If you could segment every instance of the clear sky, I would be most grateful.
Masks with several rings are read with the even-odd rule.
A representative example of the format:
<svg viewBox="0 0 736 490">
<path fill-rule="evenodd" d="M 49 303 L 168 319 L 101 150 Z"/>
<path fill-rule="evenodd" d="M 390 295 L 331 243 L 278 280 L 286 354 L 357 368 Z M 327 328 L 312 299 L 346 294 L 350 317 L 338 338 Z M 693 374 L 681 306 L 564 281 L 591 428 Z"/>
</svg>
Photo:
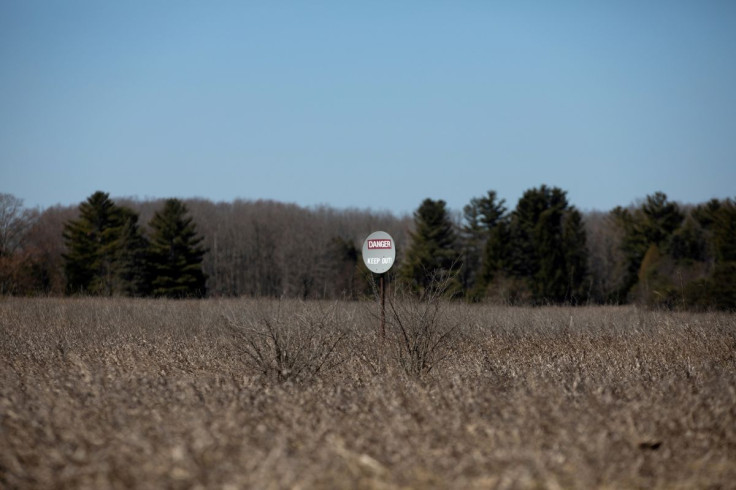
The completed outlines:
<svg viewBox="0 0 736 490">
<path fill-rule="evenodd" d="M 470 199 L 492 188 L 513 207 L 524 190 L 546 183 L 567 190 L 570 202 L 583 210 L 608 210 L 660 190 L 683 204 L 736 196 L 736 1 L 371 1 L 99 1 L 0 0 L 0 191 L 22 198 L 28 207 L 78 203 L 98 189 L 119 197 L 202 197 L 214 200 L 270 199 L 301 204 L 412 212 L 424 198 L 444 199 L 452 209 L 460 210 Z"/>
</svg>

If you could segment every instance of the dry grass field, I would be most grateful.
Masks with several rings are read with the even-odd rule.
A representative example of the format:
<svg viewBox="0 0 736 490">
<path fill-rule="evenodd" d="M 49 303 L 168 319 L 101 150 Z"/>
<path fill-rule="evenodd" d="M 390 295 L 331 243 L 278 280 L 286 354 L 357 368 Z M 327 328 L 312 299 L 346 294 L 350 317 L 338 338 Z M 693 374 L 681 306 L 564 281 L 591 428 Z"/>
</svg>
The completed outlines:
<svg viewBox="0 0 736 490">
<path fill-rule="evenodd" d="M 389 312 L 386 339 L 378 339 L 375 303 L 231 300 L 181 301 L 110 299 L 0 299 L 0 488 L 260 488 L 736 488 L 736 315 L 646 311 L 632 307 L 522 308 L 436 303 L 425 305 L 396 300 Z"/>
</svg>

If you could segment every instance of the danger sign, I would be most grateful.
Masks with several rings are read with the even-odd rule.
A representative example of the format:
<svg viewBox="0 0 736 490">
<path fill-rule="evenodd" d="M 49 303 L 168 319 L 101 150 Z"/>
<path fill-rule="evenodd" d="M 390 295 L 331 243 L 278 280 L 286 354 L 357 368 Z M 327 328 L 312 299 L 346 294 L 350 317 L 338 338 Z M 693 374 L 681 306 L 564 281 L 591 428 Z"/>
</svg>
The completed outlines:
<svg viewBox="0 0 736 490">
<path fill-rule="evenodd" d="M 392 240 L 388 239 L 378 239 L 376 240 L 368 240 L 368 250 L 377 249 L 392 249 Z"/>
<path fill-rule="evenodd" d="M 382 231 L 378 231 L 369 235 L 364 242 L 362 249 L 362 254 L 364 262 L 368 269 L 377 274 L 382 274 L 388 271 L 393 265 L 395 260 L 396 252 L 393 239 L 388 233 Z"/>
</svg>

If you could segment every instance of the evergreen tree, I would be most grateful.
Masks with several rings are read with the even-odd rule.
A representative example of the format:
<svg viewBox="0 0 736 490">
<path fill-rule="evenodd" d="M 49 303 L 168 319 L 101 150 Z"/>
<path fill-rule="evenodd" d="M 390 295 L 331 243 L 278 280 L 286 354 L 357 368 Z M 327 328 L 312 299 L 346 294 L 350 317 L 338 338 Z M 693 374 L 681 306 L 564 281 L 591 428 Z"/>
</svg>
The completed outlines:
<svg viewBox="0 0 736 490">
<path fill-rule="evenodd" d="M 706 260 L 707 255 L 706 231 L 691 214 L 685 218 L 682 225 L 672 235 L 668 249 L 671 256 L 679 263 L 685 263 L 702 262 Z"/>
<path fill-rule="evenodd" d="M 565 263 L 566 271 L 565 278 L 567 282 L 567 286 L 566 291 L 567 299 L 573 303 L 577 303 L 589 296 L 585 288 L 585 282 L 588 277 L 588 251 L 586 245 L 586 232 L 581 213 L 575 207 L 571 207 L 565 215 L 563 225 L 563 234 L 562 238 L 565 255 Z"/>
<path fill-rule="evenodd" d="M 688 302 L 704 308 L 714 308 L 732 310 L 736 310 L 736 201 L 729 199 L 719 201 L 714 199 L 704 205 L 696 207 L 692 212 L 692 216 L 702 228 L 702 234 L 706 240 L 704 247 L 705 251 L 705 262 L 711 272 L 709 277 L 691 283 L 687 288 Z M 696 251 L 700 252 L 701 248 L 697 246 Z"/>
<path fill-rule="evenodd" d="M 489 190 L 486 195 L 477 200 L 477 204 L 479 211 L 482 228 L 488 232 L 493 229 L 500 220 L 502 220 L 506 213 L 505 200 L 498 200 L 497 195 L 495 191 Z"/>
<path fill-rule="evenodd" d="M 648 242 L 662 248 L 682 222 L 684 217 L 677 204 L 668 201 L 666 194 L 657 191 L 655 194 L 647 196 L 645 202 L 642 207 L 642 211 L 644 220 L 643 225 L 643 232 Z"/>
<path fill-rule="evenodd" d="M 471 300 L 477 300 L 481 296 L 488 278 L 486 273 L 489 269 L 485 262 L 494 258 L 488 256 L 488 249 L 487 245 L 492 235 L 497 239 L 499 234 L 495 231 L 499 224 L 504 225 L 506 210 L 503 200 L 497 200 L 496 191 L 488 191 L 485 196 L 471 199 L 470 203 L 464 207 L 463 213 L 464 221 L 460 236 L 462 245 L 462 266 L 460 276 L 463 288 Z M 495 248 L 495 243 L 491 248 Z"/>
<path fill-rule="evenodd" d="M 445 201 L 439 200 L 425 199 L 414 215 L 415 230 L 410 233 L 411 243 L 404 259 L 404 265 L 401 271 L 401 275 L 409 284 L 412 289 L 421 292 L 432 286 L 432 281 L 452 274 L 458 266 L 459 255 L 455 230 L 448 213 Z M 459 285 L 452 283 L 449 293 L 456 293 Z"/>
<path fill-rule="evenodd" d="M 487 287 L 494 279 L 499 272 L 510 270 L 510 255 L 511 247 L 508 215 L 499 220 L 491 231 L 483 251 L 482 267 L 479 280 L 476 286 L 475 296 L 479 298 L 485 293 Z"/>
<path fill-rule="evenodd" d="M 711 227 L 716 259 L 720 262 L 736 262 L 736 201 L 729 199 L 725 199 L 714 215 L 714 221 Z"/>
<path fill-rule="evenodd" d="M 64 256 L 68 292 L 107 295 L 121 294 L 125 295 L 140 294 L 141 281 L 138 279 L 136 271 L 142 269 L 144 259 L 141 254 L 145 251 L 145 243 L 137 226 L 137 215 L 131 210 L 117 206 L 105 192 L 97 191 L 80 205 L 80 217 L 65 224 L 63 235 L 67 250 Z"/>
<path fill-rule="evenodd" d="M 138 222 L 138 215 L 130 209 L 122 207 L 123 224 L 120 230 L 120 246 L 118 250 L 117 261 L 119 273 L 119 291 L 128 296 L 145 296 L 150 294 L 150 284 L 148 276 L 148 253 L 149 243 L 147 239 L 141 232 Z"/>
<path fill-rule="evenodd" d="M 480 268 L 482 251 L 485 242 L 487 238 L 486 233 L 481 223 L 479 198 L 473 198 L 463 209 L 463 220 L 464 224 L 460 230 L 460 236 L 462 260 L 462 264 L 459 277 L 464 290 L 469 291 L 473 289 L 477 281 L 477 275 Z"/>
<path fill-rule="evenodd" d="M 553 200 L 546 209 L 541 212 L 533 225 L 531 238 L 537 262 L 531 283 L 533 293 L 537 300 L 558 302 L 567 299 L 566 295 L 568 284 L 565 276 L 567 271 L 565 260 L 566 256 L 565 245 L 562 239 L 562 231 L 563 213 L 567 204 L 563 197 L 553 191 L 550 196 Z"/>
<path fill-rule="evenodd" d="M 176 199 L 168 199 L 160 211 L 156 212 L 150 223 L 152 231 L 149 252 L 151 288 L 154 295 L 176 298 L 193 297 L 200 297 L 204 295 L 206 278 L 202 270 L 202 261 L 205 251 L 201 244 L 203 238 L 198 235 L 192 218 L 187 216 L 188 211 L 184 203 Z"/>
<path fill-rule="evenodd" d="M 485 284 L 490 284 L 496 275 L 517 280 L 521 280 L 536 302 L 547 302 L 580 301 L 583 280 L 586 274 L 587 252 L 585 241 L 585 232 L 580 213 L 573 207 L 568 206 L 565 192 L 558 188 L 543 187 L 526 191 L 507 220 L 499 219 L 486 247 L 482 277 Z"/>
<path fill-rule="evenodd" d="M 620 248 L 624 256 L 625 268 L 624 279 L 622 280 L 620 289 L 614 292 L 610 299 L 616 302 L 626 302 L 629 291 L 637 283 L 640 266 L 649 247 L 649 243 L 643 230 L 643 221 L 639 210 L 632 211 L 619 206 L 610 211 L 614 222 L 621 232 L 622 237 Z"/>
<path fill-rule="evenodd" d="M 617 293 L 617 300 L 625 300 L 640 279 L 648 275 L 647 270 L 642 270 L 642 266 L 646 265 L 645 269 L 652 269 L 657 263 L 652 260 L 644 261 L 648 253 L 650 258 L 655 256 L 661 258 L 663 252 L 668 252 L 673 245 L 676 249 L 682 246 L 681 237 L 674 237 L 675 232 L 682 223 L 684 217 L 676 203 L 668 201 L 666 194 L 659 192 L 646 197 L 645 201 L 639 208 L 631 210 L 618 207 L 613 210 L 612 214 L 623 234 L 621 248 L 626 258 L 626 278 L 622 284 L 622 290 Z"/>
</svg>

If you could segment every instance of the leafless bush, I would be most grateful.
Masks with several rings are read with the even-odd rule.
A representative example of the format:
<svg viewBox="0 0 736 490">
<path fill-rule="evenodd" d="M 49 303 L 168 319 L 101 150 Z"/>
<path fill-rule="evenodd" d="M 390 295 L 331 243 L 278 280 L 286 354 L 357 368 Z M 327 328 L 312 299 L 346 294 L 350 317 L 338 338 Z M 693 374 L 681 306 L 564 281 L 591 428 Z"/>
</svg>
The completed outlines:
<svg viewBox="0 0 736 490">
<path fill-rule="evenodd" d="M 227 320 L 231 331 L 237 340 L 235 347 L 241 353 L 246 364 L 268 378 L 274 379 L 280 382 L 291 380 L 308 379 L 339 364 L 342 360 L 335 350 L 345 337 L 345 328 L 340 324 L 337 304 L 333 303 L 324 309 L 319 302 L 312 303 L 310 308 L 302 308 L 295 311 L 284 311 L 285 301 L 278 301 L 275 308 L 262 308 L 257 317 L 241 319 L 231 312 Z"/>
<path fill-rule="evenodd" d="M 389 299 L 389 312 L 387 321 L 388 331 L 388 339 L 392 345 L 398 362 L 407 374 L 420 377 L 430 373 L 434 368 L 444 361 L 456 351 L 460 334 L 459 328 L 463 319 L 462 316 L 451 316 L 449 310 L 449 292 L 455 281 L 455 274 L 443 274 L 438 272 L 433 275 L 429 285 L 419 298 L 400 286 Z"/>
</svg>

